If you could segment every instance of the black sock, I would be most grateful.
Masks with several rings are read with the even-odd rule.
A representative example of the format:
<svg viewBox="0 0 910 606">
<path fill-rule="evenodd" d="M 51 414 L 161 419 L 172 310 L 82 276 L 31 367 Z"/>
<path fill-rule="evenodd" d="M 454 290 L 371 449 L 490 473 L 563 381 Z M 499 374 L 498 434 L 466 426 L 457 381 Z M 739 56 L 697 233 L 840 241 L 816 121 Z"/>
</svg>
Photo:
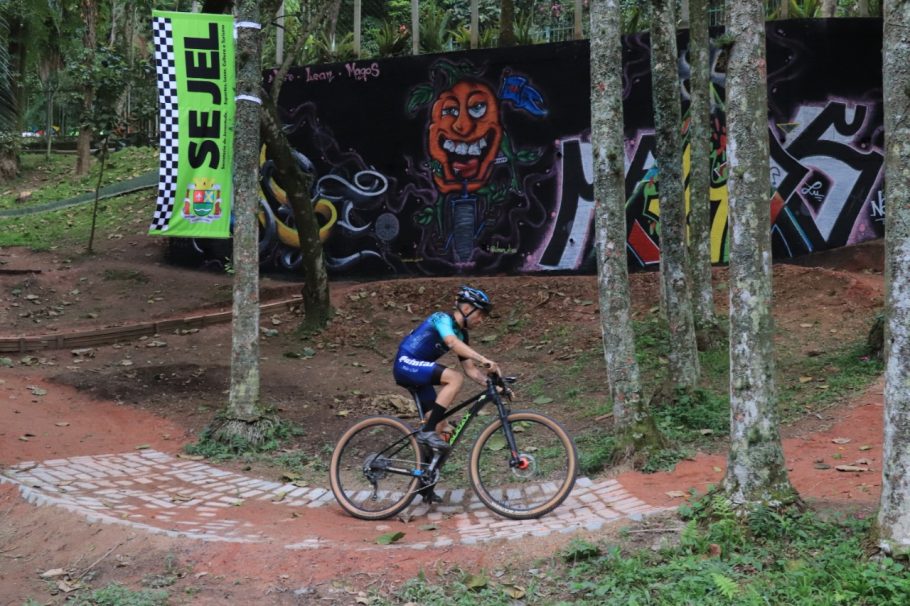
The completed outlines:
<svg viewBox="0 0 910 606">
<path fill-rule="evenodd" d="M 420 431 L 435 431 L 436 425 L 443 420 L 446 412 L 446 408 L 434 402 L 432 405 L 430 413 Z"/>
</svg>

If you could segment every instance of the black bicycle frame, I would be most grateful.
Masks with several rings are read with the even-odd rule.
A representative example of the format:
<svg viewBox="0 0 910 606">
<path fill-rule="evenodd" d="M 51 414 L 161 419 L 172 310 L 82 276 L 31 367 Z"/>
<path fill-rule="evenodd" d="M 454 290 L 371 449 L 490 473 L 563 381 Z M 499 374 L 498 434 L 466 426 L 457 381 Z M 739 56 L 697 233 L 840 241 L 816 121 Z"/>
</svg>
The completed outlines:
<svg viewBox="0 0 910 606">
<path fill-rule="evenodd" d="M 460 403 L 446 412 L 443 419 L 447 419 L 473 404 L 471 408 L 462 418 L 455 427 L 449 443 L 451 447 L 447 453 L 435 456 L 429 465 L 429 470 L 440 469 L 458 442 L 464 430 L 490 400 L 496 404 L 505 437 L 510 450 L 510 466 L 515 467 L 521 462 L 511 425 L 507 420 L 509 412 L 496 388 L 500 385 L 505 386 L 501 378 L 497 381 L 488 377 L 486 390 Z M 423 470 L 412 470 L 389 467 L 385 467 L 383 471 L 404 475 L 420 477 L 425 476 Z M 418 429 L 390 445 L 378 454 L 383 455 L 387 452 L 393 450 L 403 442 L 419 431 Z"/>
</svg>

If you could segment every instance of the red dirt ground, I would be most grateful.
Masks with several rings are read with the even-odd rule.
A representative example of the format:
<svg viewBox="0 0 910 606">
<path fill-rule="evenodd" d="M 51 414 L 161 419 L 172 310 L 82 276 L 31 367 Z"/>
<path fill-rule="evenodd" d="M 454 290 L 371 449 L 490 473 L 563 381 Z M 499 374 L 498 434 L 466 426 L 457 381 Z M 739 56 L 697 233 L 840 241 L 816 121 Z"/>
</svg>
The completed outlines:
<svg viewBox="0 0 910 606">
<path fill-rule="evenodd" d="M 505 557 L 520 566 L 550 556 L 569 536 L 427 550 L 369 548 L 376 535 L 401 528 L 413 533 L 418 522 L 367 523 L 343 516 L 335 506 L 309 510 L 287 523 L 316 527 L 332 546 L 308 551 L 289 551 L 269 545 L 223 544 L 153 536 L 129 528 L 96 524 L 58 508 L 27 505 L 10 485 L 0 485 L 0 604 L 20 604 L 30 596 L 40 603 L 62 603 L 63 595 L 52 596 L 37 574 L 46 569 L 96 570 L 90 584 L 96 588 L 117 580 L 133 587 L 169 571 L 178 578 L 168 589 L 175 604 L 245 604 L 354 603 L 360 590 L 387 590 L 423 570 L 432 574 L 455 565 L 470 571 L 504 569 Z M 23 461 L 131 451 L 140 445 L 175 454 L 201 430 L 223 404 L 228 383 L 229 324 L 185 334 L 167 334 L 117 345 L 100 346 L 84 356 L 57 350 L 11 355 L 13 368 L 0 368 L 0 464 L 7 466 Z M 279 333 L 262 341 L 262 399 L 305 428 L 298 447 L 316 451 L 332 441 L 355 417 L 377 411 L 374 396 L 398 392 L 387 372 L 396 341 L 422 316 L 449 300 L 458 279 L 415 279 L 377 283 L 335 283 L 332 294 L 339 314 L 325 334 L 302 341 L 292 330 L 298 319 L 290 310 L 262 316 L 262 325 Z M 161 261 L 161 242 L 138 237 L 103 243 L 102 253 L 90 258 L 0 249 L 0 269 L 41 269 L 36 274 L 0 274 L 0 323 L 6 336 L 46 334 L 189 315 L 200 310 L 222 310 L 230 297 L 230 275 L 172 267 Z M 565 383 L 550 377 L 599 346 L 594 277 L 479 278 L 503 310 L 481 332 L 499 334 L 498 341 L 476 344 L 523 378 L 522 385 L 555 397 L 545 412 L 561 418 L 572 431 L 593 423 L 563 402 Z M 782 429 L 790 478 L 803 497 L 815 505 L 873 512 L 880 491 L 882 387 L 878 382 L 856 398 Z M 816 257 L 814 266 L 775 265 L 775 322 L 781 329 L 776 345 L 808 354 L 864 333 L 882 302 L 881 246 L 875 243 Z M 664 474 L 618 473 L 617 478 L 630 492 L 654 505 L 679 504 L 669 491 L 703 490 L 723 477 L 724 456 L 701 454 Z M 633 274 L 633 295 L 639 317 L 656 304 L 656 274 Z M 299 286 L 267 275 L 262 282 L 263 301 L 289 297 Z M 255 462 L 223 465 L 275 480 L 274 468 Z M 833 467 L 862 460 L 869 471 L 844 473 Z M 723 308 L 725 271 L 717 269 L 718 303 Z M 286 357 L 308 347 L 312 357 Z M 255 520 L 255 506 L 243 513 Z"/>
</svg>

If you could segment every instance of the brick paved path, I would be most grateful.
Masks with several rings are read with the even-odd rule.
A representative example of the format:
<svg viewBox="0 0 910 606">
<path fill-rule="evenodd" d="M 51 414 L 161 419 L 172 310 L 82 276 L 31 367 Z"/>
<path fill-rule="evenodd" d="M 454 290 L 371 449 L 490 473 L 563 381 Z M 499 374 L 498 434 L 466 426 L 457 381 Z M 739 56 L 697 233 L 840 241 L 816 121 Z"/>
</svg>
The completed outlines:
<svg viewBox="0 0 910 606">
<path fill-rule="evenodd" d="M 153 533 L 208 541 L 261 542 L 276 539 L 274 532 L 255 522 L 262 519 L 287 519 L 292 510 L 305 519 L 307 508 L 337 507 L 329 489 L 266 481 L 223 470 L 205 463 L 185 460 L 152 449 L 130 453 L 75 457 L 37 462 L 25 462 L 1 471 L 0 483 L 17 483 L 24 498 L 37 505 L 55 505 L 84 516 L 91 522 L 122 524 Z M 487 510 L 471 491 L 436 489 L 444 501 L 430 509 L 425 505 L 413 505 L 404 514 L 413 518 L 424 517 L 430 523 L 449 517 L 456 523 L 443 525 L 432 541 L 402 545 L 411 548 L 445 547 L 454 544 L 474 544 L 490 540 L 540 536 L 579 529 L 596 530 L 606 523 L 626 519 L 636 520 L 665 509 L 650 506 L 627 492 L 615 479 L 595 483 L 582 476 L 567 500 L 554 512 L 537 520 L 518 521 L 505 519 Z M 277 538 L 289 549 L 315 548 L 327 544 L 317 536 L 292 536 L 285 527 Z M 258 516 L 243 515 L 251 508 L 255 508 Z"/>
</svg>

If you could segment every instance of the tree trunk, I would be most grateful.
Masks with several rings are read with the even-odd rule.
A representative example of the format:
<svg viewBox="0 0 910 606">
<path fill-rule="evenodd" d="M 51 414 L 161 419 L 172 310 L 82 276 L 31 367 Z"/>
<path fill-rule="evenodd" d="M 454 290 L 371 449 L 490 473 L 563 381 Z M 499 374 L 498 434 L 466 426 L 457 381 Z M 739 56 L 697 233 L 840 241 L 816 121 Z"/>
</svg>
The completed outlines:
<svg viewBox="0 0 910 606">
<path fill-rule="evenodd" d="M 779 0 L 780 12 L 780 19 L 789 19 L 789 10 L 790 0 Z"/>
<path fill-rule="evenodd" d="M 17 76 L 23 73 L 25 66 L 25 47 L 24 40 L 26 36 L 25 27 L 17 15 L 8 15 L 9 21 L 0 20 L 0 44 L 4 44 L 2 60 L 5 64 L 0 72 L 4 77 L 0 82 L 0 131 L 10 136 L 0 146 L 0 182 L 11 180 L 17 176 L 19 168 L 19 135 L 22 130 L 22 110 L 24 95 L 24 78 Z"/>
<path fill-rule="evenodd" d="M 304 173 L 294 159 L 290 145 L 281 128 L 274 99 L 269 99 L 266 104 L 262 117 L 262 134 L 276 167 L 276 173 L 287 195 L 294 214 L 294 220 L 298 235 L 305 282 L 302 292 L 304 303 L 304 320 L 301 328 L 306 332 L 318 331 L 325 327 L 331 316 L 330 292 L 322 245 L 319 236 L 319 227 L 309 193 L 313 178 Z"/>
<path fill-rule="evenodd" d="M 77 143 L 77 149 L 76 176 L 85 176 L 89 171 L 91 159 L 91 143 L 93 132 L 90 122 L 94 104 L 95 88 L 93 82 L 89 79 L 82 87 L 82 112 Z M 98 10 L 96 0 L 81 0 L 82 17 L 85 23 L 83 42 L 86 51 L 84 67 L 88 70 L 92 69 L 94 62 L 94 52 L 96 48 Z"/>
<path fill-rule="evenodd" d="M 910 123 L 907 118 L 907 92 L 910 83 L 910 1 L 884 3 L 884 58 L 883 71 L 885 147 L 885 195 L 888 202 L 885 229 L 887 287 L 885 395 L 882 492 L 878 517 L 880 546 L 885 553 L 906 557 L 910 554 L 910 431 L 910 385 L 906 379 L 910 370 L 910 164 L 905 160 L 910 152 Z"/>
<path fill-rule="evenodd" d="M 775 400 L 771 305 L 771 254 L 769 220 L 770 179 L 765 49 L 764 6 L 763 0 L 741 0 L 728 5 L 727 31 L 731 40 L 727 69 L 727 153 L 729 165 L 730 259 L 729 266 L 731 431 L 727 472 L 723 482 L 725 492 L 736 508 L 744 511 L 757 504 L 777 506 L 798 498 L 788 479 L 780 438 Z"/>
<path fill-rule="evenodd" d="M 614 421 L 619 428 L 633 424 L 642 398 L 639 369 L 636 358 L 633 326 L 631 318 L 626 245 L 627 232 L 625 204 L 624 157 L 620 15 L 618 0 L 593 0 L 590 7 L 591 33 L 590 65 L 591 69 L 591 132 L 594 161 L 594 193 L 596 204 L 595 222 L 600 314 L 605 359 L 613 408 Z"/>
<path fill-rule="evenodd" d="M 689 0 L 690 35 L 688 52 L 690 72 L 690 96 L 688 137 L 690 145 L 689 192 L 689 251 L 693 282 L 694 321 L 699 349 L 706 350 L 718 339 L 720 331 L 715 311 L 712 280 L 711 243 L 711 211 L 710 196 L 711 190 L 710 167 L 711 138 L 710 127 L 711 94 L 710 81 L 710 47 L 708 25 L 708 0 Z"/>
<path fill-rule="evenodd" d="M 821 15 L 822 18 L 834 18 L 836 13 L 837 4 L 837 0 L 822 0 Z"/>
<path fill-rule="evenodd" d="M 228 407 L 223 424 L 213 434 L 217 440 L 229 443 L 234 436 L 240 436 L 248 442 L 257 442 L 259 437 L 255 427 L 264 417 L 259 406 L 260 388 L 259 338 L 259 292 L 258 225 L 259 197 L 258 174 L 260 105 L 248 100 L 237 100 L 235 115 L 234 168 L 234 203 L 233 260 L 234 270 L 231 375 Z M 237 95 L 259 96 L 261 78 L 260 69 L 260 39 L 258 31 L 248 27 L 236 29 Z M 259 8 L 257 0 L 239 0 L 236 4 L 236 21 L 259 23 Z"/>
<path fill-rule="evenodd" d="M 858 0 L 857 5 L 858 17 L 869 17 L 869 5 L 868 0 Z"/>
<path fill-rule="evenodd" d="M 500 0 L 500 26 L 499 47 L 509 47 L 517 45 L 514 31 L 514 15 L 515 9 L 514 4 L 514 0 Z"/>
<path fill-rule="evenodd" d="M 656 156 L 659 171 L 661 272 L 670 337 L 669 366 L 670 380 L 679 388 L 688 389 L 695 386 L 699 375 L 699 367 L 689 283 L 690 272 L 686 247 L 686 222 L 682 170 L 680 125 L 681 121 L 678 62 L 675 21 L 675 0 L 653 0 L 651 9 L 651 49 L 652 89 L 655 120 Z"/>
<path fill-rule="evenodd" d="M 304 301 L 304 319 L 301 328 L 304 332 L 314 332 L 324 328 L 332 315 L 329 284 L 322 245 L 319 235 L 319 227 L 310 196 L 311 177 L 303 172 L 294 158 L 292 149 L 282 128 L 277 109 L 277 101 L 286 75 L 292 63 L 299 54 L 312 31 L 329 18 L 334 7 L 334 3 L 324 3 L 312 16 L 305 31 L 299 33 L 299 37 L 275 74 L 271 89 L 265 102 L 262 114 L 261 132 L 270 154 L 275 162 L 277 173 L 293 210 L 302 259 L 301 269 L 306 277 L 302 294 Z"/>
<path fill-rule="evenodd" d="M 639 367 L 637 363 L 632 320 L 628 276 L 626 205 L 624 178 L 624 138 L 623 133 L 621 20 L 618 0 L 593 0 L 590 6 L 591 58 L 591 119 L 594 168 L 595 222 L 595 245 L 598 270 L 598 288 L 604 352 L 617 444 L 613 461 L 633 459 L 633 464 L 646 459 L 649 452 L 665 446 L 665 441 L 648 410 L 642 396 Z"/>
</svg>

